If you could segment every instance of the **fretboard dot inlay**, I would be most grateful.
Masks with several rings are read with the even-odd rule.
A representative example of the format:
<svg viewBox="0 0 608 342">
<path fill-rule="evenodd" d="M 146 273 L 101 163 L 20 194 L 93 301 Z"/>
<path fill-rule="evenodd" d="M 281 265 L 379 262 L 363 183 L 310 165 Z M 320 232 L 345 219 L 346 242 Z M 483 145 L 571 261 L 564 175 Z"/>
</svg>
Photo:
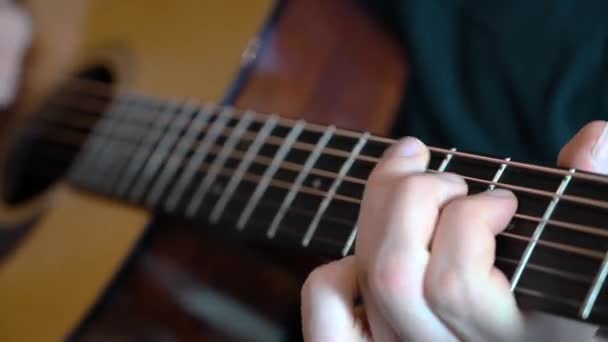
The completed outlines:
<svg viewBox="0 0 608 342">
<path fill-rule="evenodd" d="M 318 178 L 314 178 L 316 179 L 313 179 L 311 184 L 313 188 L 317 189 L 321 188 L 322 184 L 322 180 Z"/>
<path fill-rule="evenodd" d="M 216 196 L 220 196 L 223 192 L 224 188 L 224 185 L 218 182 L 219 183 L 214 184 L 211 188 L 211 193 Z"/>
</svg>

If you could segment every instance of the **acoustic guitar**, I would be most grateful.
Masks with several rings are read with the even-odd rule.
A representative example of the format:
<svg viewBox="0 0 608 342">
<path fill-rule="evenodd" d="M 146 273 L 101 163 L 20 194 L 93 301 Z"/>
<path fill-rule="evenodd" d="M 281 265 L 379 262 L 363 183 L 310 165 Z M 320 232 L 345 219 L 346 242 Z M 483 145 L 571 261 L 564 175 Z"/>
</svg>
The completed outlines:
<svg viewBox="0 0 608 342">
<path fill-rule="evenodd" d="M 0 339 L 7 341 L 130 339 L 135 340 L 284 340 L 292 338 L 291 319 L 297 319 L 299 286 L 308 269 L 325 258 L 335 258 L 353 253 L 358 209 L 368 174 L 392 140 L 385 137 L 404 91 L 408 72 L 406 53 L 396 37 L 387 31 L 354 0 L 311 0 L 206 2 L 183 0 L 171 4 L 149 0 L 59 1 L 27 0 L 35 20 L 37 34 L 19 103 L 3 117 L 2 202 L 0 209 Z M 608 322 L 605 280 L 608 273 L 607 251 L 608 179 L 599 175 L 535 165 L 434 146 L 428 172 L 455 172 L 464 176 L 472 193 L 498 187 L 511 189 L 521 205 L 507 230 L 498 236 L 497 264 L 510 278 L 520 306 L 599 324 Z"/>
</svg>

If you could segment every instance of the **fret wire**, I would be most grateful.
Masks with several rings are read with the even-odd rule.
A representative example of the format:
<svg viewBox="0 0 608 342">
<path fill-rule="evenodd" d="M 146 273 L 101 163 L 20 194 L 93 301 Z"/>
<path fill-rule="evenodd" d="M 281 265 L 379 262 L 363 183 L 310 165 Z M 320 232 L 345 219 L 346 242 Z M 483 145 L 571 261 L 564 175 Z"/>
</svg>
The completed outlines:
<svg viewBox="0 0 608 342">
<path fill-rule="evenodd" d="M 144 112 L 131 109 L 123 122 L 116 129 L 116 135 L 114 136 L 115 146 L 115 153 L 108 162 L 115 166 L 110 168 L 108 172 L 104 177 L 106 178 L 105 184 L 100 190 L 107 194 L 111 194 L 114 186 L 122 172 L 128 165 L 131 154 L 141 145 L 141 140 L 145 136 L 146 128 L 153 123 L 161 111 L 154 109 L 151 114 L 143 115 Z M 128 124 L 134 118 L 141 118 L 141 124 L 132 129 Z M 134 138 L 134 143 L 126 143 L 121 137 L 127 137 Z M 117 157 L 121 158 L 119 163 L 116 162 Z"/>
<path fill-rule="evenodd" d="M 447 168 L 450 162 L 453 157 L 453 153 L 448 153 L 440 165 L 437 170 L 439 172 L 444 172 Z M 452 152 L 456 152 L 456 148 L 453 148 L 449 150 Z"/>
<path fill-rule="evenodd" d="M 355 160 L 355 158 L 363 148 L 370 134 L 366 132 L 365 134 L 360 137 L 358 142 L 351 152 L 351 154 L 348 159 L 344 163 L 339 171 L 338 176 L 333 182 L 331 187 L 327 194 L 321 203 L 316 214 L 308 228 L 306 233 L 302 241 L 302 245 L 307 248 L 317 228 L 324 213 L 328 207 L 337 190 L 341 183 L 343 178 L 350 169 Z"/>
<path fill-rule="evenodd" d="M 251 123 L 253 116 L 251 112 L 249 112 L 244 114 L 234 129 L 218 153 L 207 173 L 193 197 L 189 206 L 188 210 L 193 216 L 199 209 L 199 208 L 216 178 L 219 172 L 224 166 L 231 154 L 235 152 L 235 147 L 239 142 L 243 133 Z M 214 147 L 211 152 L 215 149 Z"/>
<path fill-rule="evenodd" d="M 206 105 L 198 110 L 191 124 L 184 135 L 179 141 L 173 152 L 170 156 L 148 196 L 146 201 L 148 205 L 153 206 L 157 204 L 175 174 L 178 170 L 179 165 L 185 158 L 188 150 L 192 149 L 200 131 L 207 126 L 212 113 L 214 109 L 214 107 L 210 105 Z M 172 203 L 172 199 L 170 197 L 168 203 Z"/>
<path fill-rule="evenodd" d="M 608 252 L 607 252 L 597 273 L 580 309 L 579 313 L 581 318 L 585 320 L 588 318 L 591 312 L 599 294 L 608 274 Z"/>
<path fill-rule="evenodd" d="M 114 130 L 115 121 L 117 121 L 117 117 L 124 115 L 131 103 L 129 102 L 117 101 L 113 103 L 111 108 L 106 115 L 102 117 L 83 145 L 81 151 L 75 162 L 70 173 L 74 175 L 70 177 L 80 182 L 84 182 L 83 176 L 92 174 L 92 164 L 96 161 L 94 158 L 103 147 L 103 142 L 100 137 Z"/>
<path fill-rule="evenodd" d="M 210 221 L 214 224 L 218 222 L 225 208 L 249 166 L 261 148 L 264 142 L 276 125 L 278 121 L 278 116 L 272 114 L 268 119 L 249 148 L 245 156 L 239 164 L 233 176 L 230 180 L 222 195 L 211 212 Z"/>
<path fill-rule="evenodd" d="M 493 184 L 490 184 L 488 188 L 490 190 L 494 190 L 495 188 L 495 184 L 498 183 L 503 174 L 507 167 L 507 164 L 505 163 L 501 164 L 501 165 L 496 173 L 493 178 L 492 181 Z M 505 161 L 509 162 L 511 158 L 509 157 L 504 159 L 506 160 Z"/>
<path fill-rule="evenodd" d="M 357 225 L 355 225 L 352 230 L 342 250 L 342 256 L 346 256 L 349 252 L 355 240 L 357 233 Z"/>
<path fill-rule="evenodd" d="M 516 288 L 527 264 L 545 227 L 547 222 L 553 213 L 560 199 L 560 197 L 564 192 L 568 185 L 575 171 L 574 169 L 571 169 L 569 175 L 564 178 L 557 190 L 554 197 L 548 206 L 544 214 L 541 222 L 539 223 L 534 231 L 530 241 L 525 249 L 520 262 L 517 267 L 511 279 L 511 290 Z"/>
<path fill-rule="evenodd" d="M 145 163 L 157 141 L 161 138 L 163 130 L 150 130 L 143 136 L 141 145 L 136 150 L 123 173 L 116 189 L 117 193 L 121 196 L 125 196 Z M 175 101 L 170 101 L 161 112 L 166 114 L 155 116 L 159 119 L 154 119 L 152 124 L 158 128 L 166 128 L 173 117 L 174 116 L 169 114 L 174 112 L 178 105 Z"/>
<path fill-rule="evenodd" d="M 169 196 L 169 199 L 164 207 L 171 212 L 176 208 L 186 191 L 188 186 L 192 181 L 197 173 L 199 172 L 200 166 L 208 155 L 209 151 L 216 141 L 232 117 L 232 108 L 228 107 L 224 107 L 209 128 L 209 132 L 195 149 L 194 153 L 188 162 L 182 173 L 180 175 Z"/>
<path fill-rule="evenodd" d="M 335 131 L 335 126 L 332 125 L 327 128 L 306 160 L 304 165 L 300 170 L 297 177 L 290 188 L 273 220 L 267 233 L 267 237 L 271 239 L 275 236 L 280 224 L 300 189 L 307 176 L 309 175 L 320 155 L 323 148 L 325 147 L 332 137 Z"/>
<path fill-rule="evenodd" d="M 131 192 L 131 201 L 135 202 L 142 199 L 158 171 L 161 167 L 185 128 L 191 121 L 195 112 L 191 107 L 192 102 L 188 101 L 181 105 L 179 109 L 176 109 L 175 119 L 169 125 L 164 135 L 150 154 L 150 156 L 143 166 L 139 178 L 136 182 Z"/>
</svg>

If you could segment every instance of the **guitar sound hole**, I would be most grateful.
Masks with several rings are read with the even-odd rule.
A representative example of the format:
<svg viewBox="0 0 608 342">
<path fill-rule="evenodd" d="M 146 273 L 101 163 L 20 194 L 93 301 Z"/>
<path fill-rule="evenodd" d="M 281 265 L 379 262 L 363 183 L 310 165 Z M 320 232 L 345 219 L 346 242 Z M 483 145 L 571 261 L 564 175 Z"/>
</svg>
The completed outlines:
<svg viewBox="0 0 608 342">
<path fill-rule="evenodd" d="M 109 84 L 114 80 L 111 70 L 103 65 L 87 69 L 75 78 L 60 87 L 50 95 L 48 100 L 44 101 L 32 115 L 33 120 L 20 133 L 11 147 L 7 159 L 2 195 L 5 202 L 11 205 L 17 205 L 25 202 L 41 194 L 65 175 L 85 140 L 91 127 L 95 124 L 112 99 L 112 87 L 105 87 L 93 82 L 87 85 L 82 79 Z"/>
</svg>

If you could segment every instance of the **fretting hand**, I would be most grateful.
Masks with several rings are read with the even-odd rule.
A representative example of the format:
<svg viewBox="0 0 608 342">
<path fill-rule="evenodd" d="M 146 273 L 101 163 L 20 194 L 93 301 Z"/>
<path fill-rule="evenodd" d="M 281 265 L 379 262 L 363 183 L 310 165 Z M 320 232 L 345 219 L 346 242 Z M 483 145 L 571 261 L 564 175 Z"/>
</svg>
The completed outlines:
<svg viewBox="0 0 608 342">
<path fill-rule="evenodd" d="M 594 326 L 541 314 L 523 313 L 518 309 L 507 278 L 494 266 L 495 250 L 495 236 L 505 228 L 517 208 L 516 196 L 504 189 L 467 196 L 467 186 L 462 178 L 453 174 L 423 174 L 429 159 L 429 150 L 415 138 L 406 138 L 390 148 L 373 171 L 365 191 L 358 223 L 359 232 L 356 247 L 356 255 L 319 267 L 309 275 L 302 292 L 302 313 L 304 336 L 309 341 L 444 341 L 461 340 L 474 341 L 565 340 L 590 341 L 595 331 Z M 559 165 L 597 172 L 608 172 L 608 142 L 600 138 L 606 127 L 605 122 L 595 122 L 586 126 L 563 148 L 559 158 Z M 360 296 L 364 304 L 355 303 Z"/>
</svg>

